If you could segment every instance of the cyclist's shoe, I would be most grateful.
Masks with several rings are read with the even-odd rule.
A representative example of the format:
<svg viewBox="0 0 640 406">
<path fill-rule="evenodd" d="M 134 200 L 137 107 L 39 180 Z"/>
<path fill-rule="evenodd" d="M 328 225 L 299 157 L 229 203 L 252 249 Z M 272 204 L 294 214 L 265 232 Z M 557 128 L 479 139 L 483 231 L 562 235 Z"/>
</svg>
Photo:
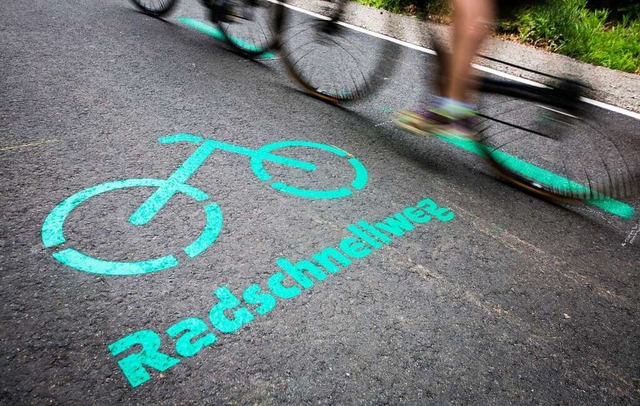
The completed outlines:
<svg viewBox="0 0 640 406">
<path fill-rule="evenodd" d="M 447 113 L 441 109 L 431 108 L 432 109 L 414 111 L 402 110 L 395 113 L 394 122 L 398 127 L 422 136 L 434 136 L 438 135 L 452 138 L 456 138 L 466 140 L 473 140 L 477 137 L 474 128 L 475 115 L 473 110 L 466 111 L 462 114 L 458 116 Z"/>
</svg>

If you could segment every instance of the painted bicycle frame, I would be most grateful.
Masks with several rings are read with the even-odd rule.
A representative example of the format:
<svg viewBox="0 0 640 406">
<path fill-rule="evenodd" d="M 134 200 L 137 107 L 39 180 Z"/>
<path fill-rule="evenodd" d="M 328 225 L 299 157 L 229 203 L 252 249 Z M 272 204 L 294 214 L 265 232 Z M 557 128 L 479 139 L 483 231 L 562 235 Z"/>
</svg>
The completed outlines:
<svg viewBox="0 0 640 406">
<path fill-rule="evenodd" d="M 104 193 L 120 189 L 143 187 L 154 187 L 158 189 L 128 218 L 130 223 L 137 226 L 146 225 L 176 194 L 181 193 L 202 204 L 206 217 L 206 223 L 200 235 L 182 250 L 188 257 L 193 258 L 204 252 L 216 241 L 223 226 L 223 218 L 221 209 L 207 193 L 185 182 L 202 166 L 209 156 L 218 150 L 225 151 L 250 157 L 250 166 L 257 178 L 264 182 L 270 182 L 270 186 L 283 193 L 307 199 L 337 199 L 347 197 L 366 186 L 369 174 L 363 164 L 350 154 L 334 146 L 307 141 L 284 141 L 268 144 L 256 149 L 252 149 L 190 134 L 183 133 L 159 138 L 160 144 L 170 144 L 180 142 L 194 143 L 199 146 L 175 172 L 166 179 L 147 178 L 122 180 L 103 183 L 83 190 L 74 194 L 57 205 L 46 218 L 42 227 L 42 242 L 47 249 L 65 244 L 64 224 L 70 213 L 85 201 Z M 330 190 L 316 190 L 299 188 L 273 179 L 263 165 L 267 161 L 311 172 L 317 169 L 315 164 L 272 153 L 281 148 L 302 147 L 319 149 L 333 154 L 346 160 L 354 170 L 355 176 L 350 185 Z M 145 274 L 170 268 L 179 264 L 179 260 L 172 254 L 135 262 L 112 261 L 93 257 L 85 254 L 72 247 L 67 247 L 52 254 L 54 258 L 63 264 L 78 270 L 95 274 L 118 276 Z"/>
</svg>

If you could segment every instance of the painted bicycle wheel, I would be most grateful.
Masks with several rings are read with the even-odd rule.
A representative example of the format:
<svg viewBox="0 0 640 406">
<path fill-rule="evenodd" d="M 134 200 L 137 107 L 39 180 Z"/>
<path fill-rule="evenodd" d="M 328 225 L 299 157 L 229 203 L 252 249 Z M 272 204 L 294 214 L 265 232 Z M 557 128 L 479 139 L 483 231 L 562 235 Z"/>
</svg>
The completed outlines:
<svg viewBox="0 0 640 406">
<path fill-rule="evenodd" d="M 166 15 L 174 8 L 178 1 L 179 0 L 132 0 L 133 4 L 141 11 L 145 13 L 154 17 L 162 17 Z"/>
<path fill-rule="evenodd" d="M 368 181 L 368 173 L 364 165 L 349 153 L 334 146 L 307 141 L 284 141 L 265 145 L 260 148 L 257 154 L 251 158 L 251 167 L 256 176 L 262 181 L 269 182 L 273 188 L 281 192 L 299 197 L 311 199 L 340 199 L 351 195 L 355 192 L 364 188 Z M 323 175 L 315 176 L 310 180 L 303 176 L 296 178 L 293 170 L 285 164 L 271 164 L 284 168 L 281 174 L 281 180 L 268 171 L 266 165 L 275 151 L 279 151 L 278 156 L 287 151 L 293 154 L 298 154 L 308 159 L 312 155 L 317 157 L 311 165 L 312 169 L 306 171 L 311 175 L 315 175 L 319 172 L 323 172 Z M 323 188 L 308 185 L 322 184 Z M 318 170 L 321 165 L 323 171 Z M 297 171 L 301 173 L 305 171 Z"/>
<path fill-rule="evenodd" d="M 45 248 L 60 249 L 51 255 L 61 263 L 77 270 L 89 273 L 113 276 L 128 276 L 155 272 L 176 266 L 180 262 L 174 254 L 165 255 L 140 261 L 116 261 L 105 258 L 96 258 L 68 245 L 64 230 L 65 223 L 70 214 L 79 206 L 87 200 L 111 191 L 130 188 L 150 187 L 161 188 L 169 181 L 160 179 L 129 179 L 105 183 L 81 191 L 69 197 L 56 206 L 46 218 L 42 228 L 42 240 Z M 222 228 L 223 223 L 221 210 L 217 204 L 213 202 L 205 203 L 210 199 L 207 194 L 196 188 L 186 184 L 176 184 L 177 191 L 198 202 L 204 203 L 203 208 L 206 218 L 206 223 L 199 237 L 182 250 L 186 255 L 192 258 L 202 253 L 215 242 Z"/>
</svg>

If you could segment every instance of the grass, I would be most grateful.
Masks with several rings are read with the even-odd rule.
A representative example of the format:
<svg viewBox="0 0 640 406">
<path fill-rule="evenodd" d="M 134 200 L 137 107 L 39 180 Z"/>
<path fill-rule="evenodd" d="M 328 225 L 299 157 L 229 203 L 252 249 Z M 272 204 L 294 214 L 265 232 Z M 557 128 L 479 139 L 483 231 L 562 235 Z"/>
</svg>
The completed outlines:
<svg viewBox="0 0 640 406">
<path fill-rule="evenodd" d="M 519 12 L 509 26 L 500 25 L 505 31 L 516 29 L 522 42 L 541 46 L 586 62 L 632 73 L 640 73 L 640 19 L 624 16 L 621 21 L 614 23 L 608 23 L 609 12 L 605 10 L 590 11 L 586 7 L 587 0 L 550 0 L 547 6 L 536 6 Z"/>
<path fill-rule="evenodd" d="M 359 3 L 367 6 L 384 9 L 396 13 L 416 15 L 425 13 L 432 17 L 432 16 L 439 20 L 443 19 L 448 20 L 448 16 L 451 14 L 452 10 L 449 0 L 364 0 L 354 0 Z"/>
<path fill-rule="evenodd" d="M 640 74 L 640 5 L 629 1 L 630 6 L 614 10 L 615 21 L 610 21 L 610 12 L 606 10 L 588 10 L 586 0 L 549 0 L 543 5 L 534 6 L 523 10 L 506 20 L 502 20 L 498 25 L 498 32 L 505 34 L 514 34 L 520 41 L 566 55 L 582 61 L 623 71 Z M 361 4 L 384 9 L 397 13 L 416 14 L 420 11 L 416 4 L 425 4 L 425 0 L 356 0 Z M 451 8 L 448 0 L 427 0 L 425 11 L 430 18 L 439 22 L 448 22 Z"/>
</svg>

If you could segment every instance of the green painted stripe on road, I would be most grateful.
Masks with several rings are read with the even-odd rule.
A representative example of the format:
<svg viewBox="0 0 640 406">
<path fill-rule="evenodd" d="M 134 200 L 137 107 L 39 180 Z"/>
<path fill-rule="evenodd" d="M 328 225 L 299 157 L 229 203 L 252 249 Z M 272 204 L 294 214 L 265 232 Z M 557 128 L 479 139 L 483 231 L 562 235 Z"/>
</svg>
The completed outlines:
<svg viewBox="0 0 640 406">
<path fill-rule="evenodd" d="M 185 17 L 181 17 L 177 20 L 190 27 L 200 31 L 221 41 L 226 41 L 224 34 L 217 28 L 194 18 Z M 250 51 L 258 50 L 258 47 L 239 38 L 230 36 L 231 40 L 238 45 Z M 267 52 L 257 57 L 259 59 L 275 59 L 276 57 L 273 53 Z"/>
<path fill-rule="evenodd" d="M 560 189 L 568 187 L 577 191 L 588 191 L 588 188 L 552 172 L 546 170 L 501 151 L 495 151 L 500 162 L 508 168 L 529 178 Z M 602 210 L 623 218 L 629 219 L 633 216 L 635 209 L 631 206 L 623 202 L 610 198 L 605 198 L 601 199 L 591 199 L 585 200 L 585 202 Z M 486 157 L 485 151 L 474 141 L 459 139 L 443 136 L 436 136 L 440 139 L 457 147 L 482 157 Z"/>
</svg>

